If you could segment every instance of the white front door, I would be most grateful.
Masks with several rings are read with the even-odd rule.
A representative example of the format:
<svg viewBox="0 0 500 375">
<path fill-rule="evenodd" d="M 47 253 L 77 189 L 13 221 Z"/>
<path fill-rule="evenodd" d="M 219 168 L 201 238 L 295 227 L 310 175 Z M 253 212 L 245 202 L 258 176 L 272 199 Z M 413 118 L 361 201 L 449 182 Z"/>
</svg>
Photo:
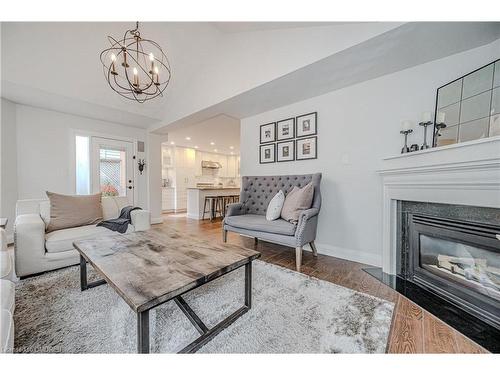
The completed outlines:
<svg viewBox="0 0 500 375">
<path fill-rule="evenodd" d="M 134 147 L 132 142 L 96 137 L 91 137 L 92 167 L 92 189 L 94 194 L 100 192 L 105 196 L 118 196 L 127 197 L 130 205 L 134 205 Z"/>
</svg>

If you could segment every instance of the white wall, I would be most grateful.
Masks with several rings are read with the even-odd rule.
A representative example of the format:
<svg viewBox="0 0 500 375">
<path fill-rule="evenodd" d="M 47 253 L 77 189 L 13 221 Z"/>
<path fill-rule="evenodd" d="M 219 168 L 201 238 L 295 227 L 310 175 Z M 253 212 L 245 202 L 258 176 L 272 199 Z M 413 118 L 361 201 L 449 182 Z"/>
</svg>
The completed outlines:
<svg viewBox="0 0 500 375">
<path fill-rule="evenodd" d="M 1 102 L 0 153 L 0 217 L 8 218 L 8 225 L 6 229 L 9 238 L 9 242 L 12 241 L 13 225 L 15 217 L 15 203 L 17 199 L 17 168 L 16 137 L 16 104 L 2 98 Z"/>
<path fill-rule="evenodd" d="M 73 157 L 74 131 L 81 131 L 111 136 L 128 138 L 147 142 L 145 130 L 97 120 L 16 104 L 17 143 L 17 170 L 18 198 L 21 199 L 45 197 L 46 190 L 67 194 L 74 194 Z M 138 205 L 144 207 L 148 206 L 147 191 L 147 172 L 143 175 L 137 175 L 135 185 L 138 190 Z M 144 158 L 144 154 L 139 154 L 138 157 Z M 133 170 L 137 171 L 136 165 Z"/>
<path fill-rule="evenodd" d="M 323 204 L 320 216 L 317 242 L 319 252 L 376 265 L 381 265 L 382 243 L 382 189 L 380 179 L 376 172 L 383 157 L 398 154 L 402 146 L 402 138 L 399 133 L 401 120 L 412 119 L 417 123 L 421 112 L 433 110 L 437 87 L 500 57 L 500 39 L 491 44 L 379 78 L 247 118 L 241 120 L 241 163 L 242 175 L 274 175 L 323 172 L 322 190 Z M 259 165 L 259 125 L 314 111 L 318 111 L 318 160 Z M 416 129 L 409 142 L 421 144 L 423 140 L 421 129 Z"/>
</svg>

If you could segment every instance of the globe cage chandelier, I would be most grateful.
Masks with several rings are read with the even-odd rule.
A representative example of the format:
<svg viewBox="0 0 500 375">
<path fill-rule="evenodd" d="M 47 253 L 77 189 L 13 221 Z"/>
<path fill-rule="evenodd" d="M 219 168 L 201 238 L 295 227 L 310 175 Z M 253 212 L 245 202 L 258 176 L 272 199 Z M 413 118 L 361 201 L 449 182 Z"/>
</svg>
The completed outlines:
<svg viewBox="0 0 500 375">
<path fill-rule="evenodd" d="M 101 52 L 100 57 L 105 77 L 110 87 L 116 92 L 127 99 L 134 100 L 140 103 L 153 99 L 162 94 L 168 85 L 171 77 L 171 68 L 167 57 L 157 42 L 141 37 L 139 30 L 139 22 L 136 22 L 136 28 L 131 30 L 126 31 L 122 39 L 118 41 L 111 36 L 107 36 L 111 46 Z"/>
</svg>

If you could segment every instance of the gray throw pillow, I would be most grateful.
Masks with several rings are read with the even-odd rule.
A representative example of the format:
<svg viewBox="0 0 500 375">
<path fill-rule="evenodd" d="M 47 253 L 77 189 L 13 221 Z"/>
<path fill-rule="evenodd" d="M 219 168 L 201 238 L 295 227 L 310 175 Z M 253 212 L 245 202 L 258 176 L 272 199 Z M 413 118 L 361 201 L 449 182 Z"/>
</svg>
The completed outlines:
<svg viewBox="0 0 500 375">
<path fill-rule="evenodd" d="M 294 187 L 286 196 L 281 213 L 281 217 L 286 220 L 293 223 L 297 223 L 300 213 L 304 210 L 311 208 L 312 203 L 314 194 L 314 187 L 311 182 L 302 188 Z"/>
<path fill-rule="evenodd" d="M 87 225 L 96 224 L 103 219 L 101 200 L 101 193 L 90 195 L 85 195 L 71 196 L 54 193 L 46 191 L 46 193 L 50 201 L 50 221 L 47 228 L 47 232 L 50 232 L 62 229 L 82 226 Z"/>
</svg>

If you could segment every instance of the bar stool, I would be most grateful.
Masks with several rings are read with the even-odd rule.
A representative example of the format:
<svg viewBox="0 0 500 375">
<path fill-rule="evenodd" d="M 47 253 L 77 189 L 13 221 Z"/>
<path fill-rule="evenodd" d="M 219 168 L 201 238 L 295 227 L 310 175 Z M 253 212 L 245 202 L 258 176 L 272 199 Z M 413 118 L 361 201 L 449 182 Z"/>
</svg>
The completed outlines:
<svg viewBox="0 0 500 375">
<path fill-rule="evenodd" d="M 202 219 L 203 221 L 205 218 L 205 213 L 210 213 L 210 221 L 214 221 L 213 220 L 215 213 L 215 209 L 216 201 L 218 197 L 216 196 L 206 196 L 204 201 L 204 205 Z M 207 209 L 207 202 L 208 204 L 208 212 Z"/>
</svg>

